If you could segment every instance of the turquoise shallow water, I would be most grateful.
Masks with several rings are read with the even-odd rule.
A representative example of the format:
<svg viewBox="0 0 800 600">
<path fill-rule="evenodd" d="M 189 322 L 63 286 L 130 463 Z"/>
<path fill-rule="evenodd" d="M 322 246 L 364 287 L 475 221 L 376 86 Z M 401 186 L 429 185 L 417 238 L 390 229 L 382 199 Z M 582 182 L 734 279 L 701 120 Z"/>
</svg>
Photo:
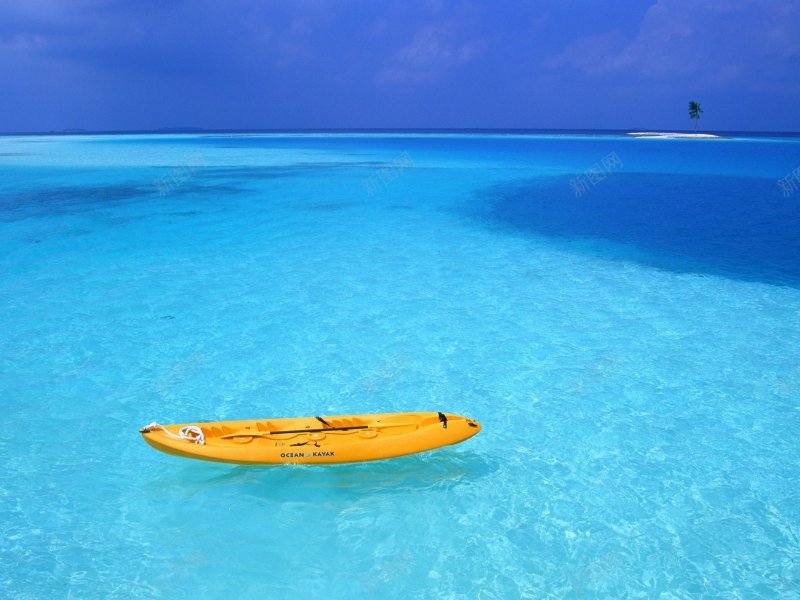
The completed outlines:
<svg viewBox="0 0 800 600">
<path fill-rule="evenodd" d="M 800 140 L 757 138 L 711 142 L 635 140 L 612 136 L 200 135 L 0 138 L 0 400 L 5 420 L 0 436 L 0 587 L 10 597 L 284 597 L 501 598 L 524 597 L 800 597 L 800 192 L 785 197 L 776 182 L 800 165 Z M 248 468 L 187 461 L 155 453 L 141 441 L 136 429 L 147 422 L 440 409 L 468 415 L 484 424 L 482 434 L 459 446 L 390 461 L 329 467 Z"/>
</svg>

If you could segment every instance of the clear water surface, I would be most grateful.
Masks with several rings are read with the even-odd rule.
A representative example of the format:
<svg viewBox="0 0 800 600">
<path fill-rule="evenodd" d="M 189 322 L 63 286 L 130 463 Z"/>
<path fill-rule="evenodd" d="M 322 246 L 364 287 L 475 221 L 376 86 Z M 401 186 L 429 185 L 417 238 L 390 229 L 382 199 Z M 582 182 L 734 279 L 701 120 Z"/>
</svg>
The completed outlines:
<svg viewBox="0 0 800 600">
<path fill-rule="evenodd" d="M 800 191 L 785 197 L 777 182 L 800 165 L 800 139 L 788 137 L 702 141 L 635 140 L 613 135 L 211 135 L 0 137 L 0 460 L 0 595 L 16 598 L 247 597 L 423 598 L 800 597 Z M 327 467 L 247 468 L 182 460 L 151 451 L 136 432 L 144 423 L 439 409 L 469 415 L 484 424 L 483 433 L 460 446 L 384 462 Z"/>
</svg>

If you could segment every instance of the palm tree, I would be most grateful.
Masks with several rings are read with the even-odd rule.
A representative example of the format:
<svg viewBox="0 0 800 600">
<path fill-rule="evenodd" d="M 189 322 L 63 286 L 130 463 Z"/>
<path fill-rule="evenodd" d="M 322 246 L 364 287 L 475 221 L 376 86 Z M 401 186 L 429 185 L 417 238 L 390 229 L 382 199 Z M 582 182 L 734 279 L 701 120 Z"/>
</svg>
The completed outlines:
<svg viewBox="0 0 800 600">
<path fill-rule="evenodd" d="M 703 112 L 700 104 L 694 101 L 689 101 L 689 114 L 690 118 L 695 120 L 695 132 L 697 132 L 700 116 Z"/>
</svg>

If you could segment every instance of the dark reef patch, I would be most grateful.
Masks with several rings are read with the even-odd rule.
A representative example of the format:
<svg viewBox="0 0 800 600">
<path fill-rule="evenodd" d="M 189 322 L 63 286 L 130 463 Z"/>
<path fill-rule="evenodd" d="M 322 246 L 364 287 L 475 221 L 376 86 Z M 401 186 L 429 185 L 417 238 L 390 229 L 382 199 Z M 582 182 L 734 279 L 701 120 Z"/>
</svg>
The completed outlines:
<svg viewBox="0 0 800 600">
<path fill-rule="evenodd" d="M 13 221 L 30 217 L 55 215 L 94 209 L 105 205 L 127 201 L 153 193 L 156 189 L 134 184 L 115 184 L 100 186 L 84 186 L 66 185 L 46 187 L 38 189 L 4 193 L 0 194 L 0 221 Z"/>
<path fill-rule="evenodd" d="M 800 285 L 800 201 L 781 196 L 774 180 L 762 178 L 675 174 L 615 173 L 577 196 L 568 176 L 520 182 L 490 189 L 481 197 L 486 201 L 478 215 L 483 222 L 512 230 L 569 239 L 597 239 L 616 243 L 619 249 L 631 248 L 630 258 L 669 270 L 707 273 L 740 279 L 795 286 Z"/>
</svg>

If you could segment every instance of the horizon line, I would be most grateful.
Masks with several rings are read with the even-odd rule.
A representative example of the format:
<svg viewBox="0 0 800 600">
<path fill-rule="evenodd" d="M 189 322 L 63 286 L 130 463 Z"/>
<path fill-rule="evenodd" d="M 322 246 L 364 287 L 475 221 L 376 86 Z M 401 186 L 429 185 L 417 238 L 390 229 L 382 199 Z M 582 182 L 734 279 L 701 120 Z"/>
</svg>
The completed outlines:
<svg viewBox="0 0 800 600">
<path fill-rule="evenodd" d="M 616 133 L 628 133 L 642 131 L 665 133 L 693 133 L 693 129 L 617 128 L 506 128 L 484 127 L 446 128 L 426 128 L 400 127 L 372 128 L 366 127 L 344 128 L 325 127 L 317 128 L 213 128 L 191 127 L 164 127 L 149 129 L 97 129 L 67 128 L 59 130 L 21 131 L 0 131 L 0 136 L 39 136 L 48 135 L 53 136 L 155 134 L 196 134 L 200 133 L 213 134 L 240 133 L 365 133 L 515 133 L 582 133 L 593 132 Z M 750 130 L 704 130 L 703 133 L 721 134 L 774 135 L 800 135 L 800 131 Z"/>
</svg>

